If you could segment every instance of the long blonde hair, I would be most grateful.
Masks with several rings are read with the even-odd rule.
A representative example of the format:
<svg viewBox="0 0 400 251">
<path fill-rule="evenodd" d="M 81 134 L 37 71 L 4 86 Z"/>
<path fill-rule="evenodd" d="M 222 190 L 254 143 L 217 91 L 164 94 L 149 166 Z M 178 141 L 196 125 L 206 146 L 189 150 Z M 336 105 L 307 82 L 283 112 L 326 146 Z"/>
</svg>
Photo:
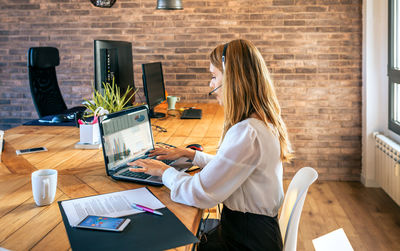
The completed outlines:
<svg viewBox="0 0 400 251">
<path fill-rule="evenodd" d="M 286 126 L 282 119 L 280 107 L 268 69 L 262 56 L 258 49 L 248 40 L 239 39 L 231 41 L 227 44 L 225 56 L 225 69 L 223 72 L 222 61 L 222 57 L 224 44 L 218 46 L 210 53 L 210 62 L 223 73 L 222 88 L 223 93 L 224 115 L 224 124 L 222 140 L 230 128 L 237 123 L 248 118 L 254 114 L 264 121 L 266 125 L 271 124 L 277 129 L 272 131 L 279 137 L 280 147 L 280 158 L 282 162 L 289 162 L 293 157 L 291 146 L 288 137 Z"/>
</svg>

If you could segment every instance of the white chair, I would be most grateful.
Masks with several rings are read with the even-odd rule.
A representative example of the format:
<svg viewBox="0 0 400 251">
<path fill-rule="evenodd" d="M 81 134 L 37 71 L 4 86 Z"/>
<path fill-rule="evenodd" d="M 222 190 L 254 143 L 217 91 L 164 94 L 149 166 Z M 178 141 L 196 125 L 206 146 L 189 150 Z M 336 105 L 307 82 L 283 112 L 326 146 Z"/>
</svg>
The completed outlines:
<svg viewBox="0 0 400 251">
<path fill-rule="evenodd" d="M 283 242 L 284 247 L 283 248 L 284 251 L 296 251 L 297 241 L 298 227 L 302 210 L 309 186 L 318 178 L 318 174 L 313 168 L 309 167 L 303 167 L 296 173 L 289 185 L 284 201 L 281 213 L 279 219 L 279 224 Z"/>
</svg>

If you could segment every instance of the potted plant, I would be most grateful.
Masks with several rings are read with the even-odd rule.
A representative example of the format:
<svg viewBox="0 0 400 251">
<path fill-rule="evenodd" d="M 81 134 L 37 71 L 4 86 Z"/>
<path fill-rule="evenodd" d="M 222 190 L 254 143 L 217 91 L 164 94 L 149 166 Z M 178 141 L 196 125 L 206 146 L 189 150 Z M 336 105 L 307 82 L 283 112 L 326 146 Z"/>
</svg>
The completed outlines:
<svg viewBox="0 0 400 251">
<path fill-rule="evenodd" d="M 80 129 L 80 140 L 77 147 L 82 148 L 88 148 L 86 147 L 79 147 L 85 145 L 94 145 L 96 149 L 100 144 L 100 137 L 98 123 L 98 117 L 107 114 L 117 112 L 123 110 L 128 109 L 135 106 L 142 105 L 141 103 L 130 103 L 136 93 L 137 93 L 138 89 L 134 90 L 130 85 L 122 96 L 119 87 L 115 85 L 115 81 L 113 77 L 112 83 L 103 83 L 104 88 L 103 93 L 97 90 L 93 94 L 93 100 L 85 100 L 85 105 L 87 109 L 84 118 L 93 117 L 93 121 L 89 122 L 82 120 L 78 120 Z"/>
<path fill-rule="evenodd" d="M 127 105 L 139 89 L 137 89 L 134 91 L 132 87 L 129 86 L 123 95 L 121 95 L 120 88 L 115 85 L 115 81 L 113 77 L 112 84 L 103 82 L 104 90 L 103 94 L 97 90 L 93 93 L 93 101 L 86 100 L 86 107 L 89 112 L 85 115 L 86 117 L 91 116 L 99 116 L 110 113 L 116 112 L 136 106 L 142 104 L 136 103 L 133 105 Z"/>
</svg>

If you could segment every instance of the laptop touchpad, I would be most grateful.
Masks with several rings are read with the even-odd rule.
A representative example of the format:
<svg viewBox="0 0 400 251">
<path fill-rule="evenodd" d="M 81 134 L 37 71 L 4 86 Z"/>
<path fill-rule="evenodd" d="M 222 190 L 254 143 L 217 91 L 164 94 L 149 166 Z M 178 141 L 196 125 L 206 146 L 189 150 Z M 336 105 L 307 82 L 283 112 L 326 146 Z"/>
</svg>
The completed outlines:
<svg viewBox="0 0 400 251">
<path fill-rule="evenodd" d="M 147 179 L 149 181 L 162 182 L 162 177 L 160 176 L 152 176 Z"/>
</svg>

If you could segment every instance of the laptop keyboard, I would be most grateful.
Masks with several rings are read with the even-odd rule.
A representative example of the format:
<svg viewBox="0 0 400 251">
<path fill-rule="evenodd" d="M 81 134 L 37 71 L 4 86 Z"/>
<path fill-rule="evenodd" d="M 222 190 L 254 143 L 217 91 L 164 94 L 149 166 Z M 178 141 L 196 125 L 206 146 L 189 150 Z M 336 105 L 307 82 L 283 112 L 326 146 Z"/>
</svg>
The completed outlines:
<svg viewBox="0 0 400 251">
<path fill-rule="evenodd" d="M 128 177 L 143 179 L 146 179 L 151 176 L 151 175 L 140 172 L 134 172 L 127 170 L 126 171 L 121 173 L 120 175 Z"/>
<path fill-rule="evenodd" d="M 142 179 L 146 179 L 152 175 L 150 175 L 145 173 L 139 172 L 133 172 L 129 170 L 127 170 L 123 172 L 118 175 L 135 178 Z M 160 160 L 167 165 L 169 165 L 175 161 L 173 160 Z M 156 159 L 156 156 L 150 157 L 147 156 L 147 154 L 141 158 L 145 158 L 152 159 Z M 132 167 L 130 168 L 134 168 L 136 167 Z"/>
<path fill-rule="evenodd" d="M 166 164 L 167 165 L 169 165 L 175 161 L 173 160 L 159 160 L 162 162 Z M 154 157 L 146 157 L 144 158 L 151 159 L 156 159 L 156 156 L 152 156 Z"/>
<path fill-rule="evenodd" d="M 175 160 L 160 160 L 167 165 L 169 165 Z"/>
</svg>

